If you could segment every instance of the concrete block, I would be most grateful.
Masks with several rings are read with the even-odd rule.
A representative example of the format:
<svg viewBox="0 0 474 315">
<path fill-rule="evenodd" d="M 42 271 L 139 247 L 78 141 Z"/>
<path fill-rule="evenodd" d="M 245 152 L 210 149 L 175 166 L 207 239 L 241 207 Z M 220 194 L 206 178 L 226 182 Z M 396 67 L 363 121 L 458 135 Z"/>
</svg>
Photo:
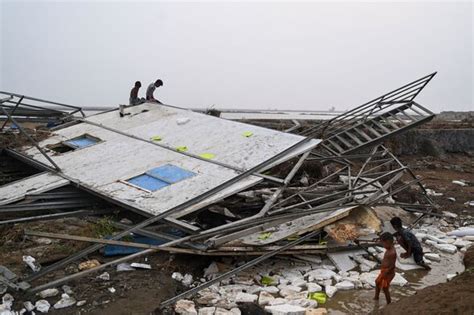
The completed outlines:
<svg viewBox="0 0 474 315">
<path fill-rule="evenodd" d="M 280 304 L 282 305 L 267 306 L 265 307 L 265 311 L 266 311 L 273 315 L 305 315 L 306 309 L 302 307 L 288 304 Z"/>
</svg>

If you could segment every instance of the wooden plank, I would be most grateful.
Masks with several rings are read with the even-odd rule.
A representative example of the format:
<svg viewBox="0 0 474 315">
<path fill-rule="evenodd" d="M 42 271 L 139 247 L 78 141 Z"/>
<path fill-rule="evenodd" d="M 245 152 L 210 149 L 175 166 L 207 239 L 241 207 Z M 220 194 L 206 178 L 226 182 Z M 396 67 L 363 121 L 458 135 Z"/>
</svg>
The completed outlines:
<svg viewBox="0 0 474 315">
<path fill-rule="evenodd" d="M 356 207 L 347 207 L 330 212 L 320 213 L 309 215 L 290 221 L 281 224 L 275 227 L 269 229 L 264 232 L 255 233 L 239 239 L 238 242 L 246 245 L 259 246 L 267 245 L 295 235 L 301 235 L 310 231 L 314 231 L 349 215 L 350 211 Z M 267 238 L 261 236 L 265 233 L 270 233 Z"/>
</svg>

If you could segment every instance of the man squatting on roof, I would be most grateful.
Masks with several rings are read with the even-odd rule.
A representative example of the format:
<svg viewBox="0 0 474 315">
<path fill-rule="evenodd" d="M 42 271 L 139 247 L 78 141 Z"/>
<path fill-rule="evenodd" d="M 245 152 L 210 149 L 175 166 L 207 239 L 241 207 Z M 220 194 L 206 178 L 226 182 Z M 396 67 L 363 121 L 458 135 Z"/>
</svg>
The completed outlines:
<svg viewBox="0 0 474 315">
<path fill-rule="evenodd" d="M 161 102 L 154 98 L 154 92 L 156 88 L 162 86 L 163 84 L 162 80 L 156 80 L 155 82 L 150 84 L 147 89 L 146 94 L 146 98 L 147 99 L 138 97 L 138 93 L 140 88 L 141 88 L 141 83 L 140 81 L 136 81 L 134 86 L 131 90 L 130 93 L 129 102 L 129 106 L 133 106 L 145 103 L 146 101 L 151 102 L 162 104 Z M 124 117 L 124 115 L 129 115 L 124 113 L 124 109 L 128 106 L 120 105 L 119 108 L 120 117 Z"/>
<path fill-rule="evenodd" d="M 150 84 L 147 89 L 146 94 L 146 101 L 150 102 L 154 102 L 160 104 L 162 104 L 159 100 L 155 99 L 153 94 L 154 94 L 155 89 L 161 86 L 163 86 L 163 81 L 159 79 L 152 83 Z"/>
</svg>

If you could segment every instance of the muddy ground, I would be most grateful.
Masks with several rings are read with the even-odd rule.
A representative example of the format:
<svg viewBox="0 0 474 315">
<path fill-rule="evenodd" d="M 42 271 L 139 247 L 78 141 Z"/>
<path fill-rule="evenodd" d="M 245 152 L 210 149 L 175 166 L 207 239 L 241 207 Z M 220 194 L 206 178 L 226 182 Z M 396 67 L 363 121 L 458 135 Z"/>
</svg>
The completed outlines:
<svg viewBox="0 0 474 315">
<path fill-rule="evenodd" d="M 418 291 L 412 296 L 406 297 L 392 304 L 387 306 L 376 314 L 392 315 L 401 314 L 409 315 L 414 314 L 420 315 L 425 314 L 451 314 L 456 315 L 467 314 L 474 314 L 474 247 L 471 247 L 466 253 L 464 258 L 465 272 L 455 278 L 449 282 L 428 287 Z"/>
<path fill-rule="evenodd" d="M 86 300 L 86 305 L 79 307 L 75 306 L 62 310 L 51 310 L 49 314 L 160 314 L 157 308 L 160 302 L 186 289 L 170 277 L 173 272 L 200 274 L 213 258 L 170 255 L 166 253 L 157 253 L 134 261 L 150 263 L 153 271 L 141 270 L 125 272 L 118 272 L 113 268 L 104 269 L 110 274 L 110 281 L 97 279 L 97 273 L 70 283 L 76 300 Z M 98 237 L 109 232 L 107 225 L 100 222 L 92 223 L 77 219 L 70 218 L 44 222 L 37 222 L 7 227 L 0 231 L 0 264 L 7 266 L 19 275 L 25 275 L 31 272 L 22 262 L 21 257 L 26 254 L 36 257 L 44 267 L 80 249 L 89 244 L 54 239 L 52 244 L 41 244 L 38 239 L 24 237 L 22 231 L 24 229 Z M 423 179 L 426 186 L 444 195 L 432 198 L 440 205 L 440 209 L 466 215 L 473 215 L 474 209 L 464 204 L 474 198 L 474 162 L 472 156 L 457 154 L 436 157 L 422 156 L 407 156 L 400 159 L 411 167 L 415 174 Z M 472 314 L 474 309 L 473 249 L 466 257 L 467 271 L 450 282 L 436 285 L 417 291 L 412 290 L 405 293 L 416 295 L 402 298 L 382 310 L 381 314 Z M 62 270 L 33 283 L 38 285 L 77 271 L 77 264 L 73 264 Z M 86 259 L 97 259 L 102 263 L 115 259 L 105 257 L 97 252 Z M 36 301 L 38 297 L 15 295 L 15 305 L 21 301 L 29 300 Z M 464 180 L 471 183 L 471 186 L 462 187 L 452 183 L 452 180 Z M 47 298 L 52 305 L 60 298 L 58 297 Z M 114 288 L 117 292 L 111 293 L 108 288 Z M 448 197 L 453 197 L 456 201 L 450 201 Z"/>
</svg>

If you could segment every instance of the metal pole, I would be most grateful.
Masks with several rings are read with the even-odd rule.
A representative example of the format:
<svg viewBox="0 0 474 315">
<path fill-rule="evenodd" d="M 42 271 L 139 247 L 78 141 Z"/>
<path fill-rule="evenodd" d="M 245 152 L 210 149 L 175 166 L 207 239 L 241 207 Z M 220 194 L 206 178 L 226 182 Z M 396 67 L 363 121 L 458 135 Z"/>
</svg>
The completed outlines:
<svg viewBox="0 0 474 315">
<path fill-rule="evenodd" d="M 23 95 L 16 104 L 12 111 L 11 110 L 11 114 L 12 116 L 23 99 L 24 97 Z M 9 119 L 6 119 L 1 128 L 0 127 L 0 131 L 3 130 L 3 129 L 6 125 L 8 123 Z"/>
<path fill-rule="evenodd" d="M 41 153 L 54 167 L 57 171 L 62 171 L 59 167 L 46 153 L 36 142 L 17 122 L 4 108 L 0 106 L 0 108 L 4 113 L 4 114 L 8 116 L 11 121 L 16 125 L 17 125 L 19 129 L 28 139 Z"/>
</svg>

